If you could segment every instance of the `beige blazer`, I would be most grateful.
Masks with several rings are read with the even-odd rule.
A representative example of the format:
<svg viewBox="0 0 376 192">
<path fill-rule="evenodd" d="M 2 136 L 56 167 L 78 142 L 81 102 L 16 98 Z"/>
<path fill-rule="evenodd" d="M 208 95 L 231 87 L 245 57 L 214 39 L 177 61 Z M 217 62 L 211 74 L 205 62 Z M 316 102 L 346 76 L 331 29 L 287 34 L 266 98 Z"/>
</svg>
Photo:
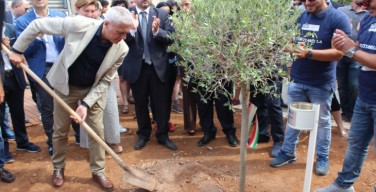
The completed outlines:
<svg viewBox="0 0 376 192">
<path fill-rule="evenodd" d="M 63 49 L 47 76 L 48 81 L 53 88 L 65 95 L 69 95 L 68 69 L 87 46 L 94 36 L 100 25 L 103 21 L 91 19 L 81 16 L 73 16 L 75 17 L 55 18 L 43 18 L 34 20 L 20 35 L 12 48 L 24 53 L 28 46 L 40 33 L 52 35 L 59 35 L 65 37 L 65 44 Z M 115 77 L 117 70 L 122 63 L 129 49 L 125 42 L 121 41 L 110 48 L 107 53 L 96 75 L 95 81 L 89 94 L 84 98 L 84 102 L 88 104 L 90 107 L 97 102 L 103 110 L 104 110 L 107 90 L 111 82 Z"/>
</svg>

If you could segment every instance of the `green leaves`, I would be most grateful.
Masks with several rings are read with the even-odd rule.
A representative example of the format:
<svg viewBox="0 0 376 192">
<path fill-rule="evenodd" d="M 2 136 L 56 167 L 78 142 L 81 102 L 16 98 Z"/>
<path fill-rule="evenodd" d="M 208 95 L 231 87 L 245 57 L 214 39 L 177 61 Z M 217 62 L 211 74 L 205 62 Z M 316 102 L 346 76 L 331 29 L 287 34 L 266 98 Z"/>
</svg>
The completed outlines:
<svg viewBox="0 0 376 192">
<path fill-rule="evenodd" d="M 282 75 L 287 75 L 281 68 L 281 66 L 291 61 L 291 56 L 283 52 L 283 48 L 293 40 L 298 31 L 295 25 L 295 22 L 299 13 L 290 11 L 290 1 L 252 0 L 192 0 L 193 10 L 189 12 L 181 12 L 172 18 L 174 24 L 176 28 L 176 32 L 173 36 L 176 40 L 174 45 L 170 49 L 175 52 L 177 52 L 187 61 L 193 63 L 194 68 L 187 68 L 186 62 L 180 64 L 185 70 L 186 78 L 194 81 L 207 92 L 216 95 L 222 93 L 229 94 L 223 87 L 224 82 L 235 81 L 237 85 L 241 82 L 249 82 L 256 86 L 257 91 L 268 93 L 273 93 L 273 86 L 270 86 L 276 78 Z"/>
</svg>

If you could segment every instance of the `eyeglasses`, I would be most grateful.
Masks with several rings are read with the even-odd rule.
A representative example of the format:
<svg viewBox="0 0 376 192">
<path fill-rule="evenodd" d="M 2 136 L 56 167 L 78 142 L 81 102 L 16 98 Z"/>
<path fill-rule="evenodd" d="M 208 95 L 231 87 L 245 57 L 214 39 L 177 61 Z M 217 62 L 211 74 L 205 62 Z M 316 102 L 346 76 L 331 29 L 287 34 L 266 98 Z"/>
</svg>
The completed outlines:
<svg viewBox="0 0 376 192">
<path fill-rule="evenodd" d="M 305 3 L 307 1 L 311 2 L 315 2 L 317 0 L 301 0 L 301 2 Z"/>
</svg>

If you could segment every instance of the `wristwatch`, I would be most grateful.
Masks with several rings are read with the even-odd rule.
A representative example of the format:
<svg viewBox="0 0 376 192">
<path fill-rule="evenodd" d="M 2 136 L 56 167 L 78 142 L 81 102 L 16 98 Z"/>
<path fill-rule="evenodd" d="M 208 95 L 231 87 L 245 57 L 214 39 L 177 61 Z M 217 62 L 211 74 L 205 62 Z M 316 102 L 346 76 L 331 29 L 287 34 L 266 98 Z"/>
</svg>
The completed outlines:
<svg viewBox="0 0 376 192">
<path fill-rule="evenodd" d="M 356 47 L 352 47 L 354 48 L 351 48 L 345 52 L 345 56 L 349 57 L 351 60 L 353 58 L 355 53 L 358 49 Z"/>
<path fill-rule="evenodd" d="M 312 59 L 313 56 L 312 51 L 313 50 L 309 49 L 306 55 L 307 60 L 308 59 Z"/>
</svg>

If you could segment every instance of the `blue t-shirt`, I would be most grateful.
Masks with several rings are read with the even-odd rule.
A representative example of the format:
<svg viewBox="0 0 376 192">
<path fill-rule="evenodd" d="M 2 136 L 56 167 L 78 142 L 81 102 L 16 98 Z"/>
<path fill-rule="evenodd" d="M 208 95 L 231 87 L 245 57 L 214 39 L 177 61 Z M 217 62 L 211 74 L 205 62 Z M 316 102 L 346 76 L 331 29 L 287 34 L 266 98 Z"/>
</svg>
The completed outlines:
<svg viewBox="0 0 376 192">
<path fill-rule="evenodd" d="M 364 51 L 371 54 L 376 54 L 376 17 L 368 14 L 363 17 L 360 23 L 360 29 L 358 35 L 359 46 L 360 50 Z M 376 69 L 372 69 L 365 66 L 363 66 L 361 71 L 358 76 L 359 80 L 359 98 L 364 102 L 371 104 L 376 104 Z"/>
<path fill-rule="evenodd" d="M 312 14 L 304 11 L 297 22 L 298 23 L 301 35 L 295 38 L 295 43 L 301 42 L 305 42 L 306 45 L 311 44 L 313 50 L 319 50 L 330 49 L 332 36 L 336 29 L 340 29 L 347 34 L 351 34 L 350 22 L 347 16 L 341 12 L 335 9 L 330 5 L 326 9 L 316 14 Z M 336 61 L 320 61 L 308 59 L 298 59 L 293 62 L 291 73 L 291 78 L 294 82 L 309 85 L 318 86 L 331 84 L 335 85 L 336 75 Z M 314 33 L 314 36 L 305 36 L 309 32 Z"/>
</svg>

